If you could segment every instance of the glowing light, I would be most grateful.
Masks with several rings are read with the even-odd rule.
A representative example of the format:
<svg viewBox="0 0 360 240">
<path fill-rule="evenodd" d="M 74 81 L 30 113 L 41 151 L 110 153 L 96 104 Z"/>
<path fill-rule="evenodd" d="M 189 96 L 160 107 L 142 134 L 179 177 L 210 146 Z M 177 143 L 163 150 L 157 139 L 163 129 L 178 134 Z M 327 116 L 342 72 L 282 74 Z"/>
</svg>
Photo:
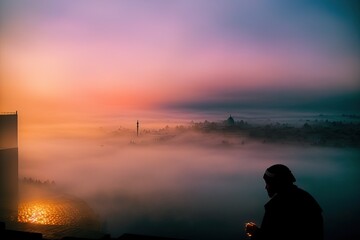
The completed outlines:
<svg viewBox="0 0 360 240">
<path fill-rule="evenodd" d="M 18 222 L 41 224 L 46 225 L 65 225 L 76 224 L 80 219 L 80 214 L 79 210 L 66 201 L 58 201 L 40 200 L 38 201 L 33 201 L 20 204 L 18 212 Z"/>
<path fill-rule="evenodd" d="M 257 225 L 253 222 L 247 222 L 249 223 L 245 223 L 245 230 L 246 234 L 248 237 L 252 237 L 253 234 L 255 230 L 256 226 Z"/>
</svg>

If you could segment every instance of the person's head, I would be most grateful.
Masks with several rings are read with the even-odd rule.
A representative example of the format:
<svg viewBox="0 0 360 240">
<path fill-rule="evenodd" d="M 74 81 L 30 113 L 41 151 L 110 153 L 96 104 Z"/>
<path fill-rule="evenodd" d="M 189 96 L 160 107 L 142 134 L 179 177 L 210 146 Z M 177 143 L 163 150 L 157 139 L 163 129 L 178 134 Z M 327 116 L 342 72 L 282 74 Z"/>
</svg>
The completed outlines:
<svg viewBox="0 0 360 240">
<path fill-rule="evenodd" d="M 265 181 L 266 185 L 266 189 L 268 193 L 269 197 L 272 197 L 277 193 L 283 189 L 284 189 L 292 185 L 296 180 L 294 176 L 291 172 L 289 168 L 284 165 L 280 164 L 276 164 L 272 166 L 266 169 L 266 170 L 263 177 Z"/>
</svg>

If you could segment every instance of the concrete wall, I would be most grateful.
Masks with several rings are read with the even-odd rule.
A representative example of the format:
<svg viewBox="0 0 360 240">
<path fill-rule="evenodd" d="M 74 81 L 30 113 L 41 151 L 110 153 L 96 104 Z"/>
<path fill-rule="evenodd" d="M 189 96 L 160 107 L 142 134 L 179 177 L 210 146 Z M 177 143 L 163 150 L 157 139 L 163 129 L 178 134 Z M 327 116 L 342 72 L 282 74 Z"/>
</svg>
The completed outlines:
<svg viewBox="0 0 360 240">
<path fill-rule="evenodd" d="M 4 221 L 13 220 L 17 220 L 18 202 L 18 143 L 17 114 L 5 115 L 0 115 L 0 220 Z"/>
<path fill-rule="evenodd" d="M 0 114 L 0 149 L 15 148 L 19 147 L 18 146 L 18 115 L 16 114 Z"/>
</svg>

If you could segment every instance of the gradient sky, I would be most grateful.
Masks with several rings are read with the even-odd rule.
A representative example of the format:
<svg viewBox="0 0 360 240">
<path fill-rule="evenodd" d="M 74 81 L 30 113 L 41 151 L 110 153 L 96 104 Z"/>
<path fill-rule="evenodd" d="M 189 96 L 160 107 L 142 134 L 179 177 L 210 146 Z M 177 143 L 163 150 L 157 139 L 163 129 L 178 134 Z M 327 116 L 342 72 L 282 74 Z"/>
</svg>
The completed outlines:
<svg viewBox="0 0 360 240">
<path fill-rule="evenodd" d="M 255 100 L 257 106 L 262 104 L 261 96 L 283 96 L 287 98 L 296 92 L 295 102 L 320 93 L 328 98 L 332 96 L 359 95 L 360 83 L 360 14 L 358 1 L 314 0 L 257 0 L 193 0 L 175 1 L 155 0 L 151 1 L 141 0 L 114 1 L 70 0 L 53 1 L 41 0 L 1 0 L 0 8 L 0 112 L 19 111 L 24 119 L 38 121 L 44 117 L 62 119 L 79 117 L 96 112 L 110 114 L 128 110 L 155 109 L 161 107 L 187 107 L 198 106 L 210 108 L 220 102 L 220 106 L 225 106 L 229 103 L 244 104 L 242 96 L 247 96 L 246 105 Z M 284 100 L 276 98 L 277 103 Z"/>
</svg>

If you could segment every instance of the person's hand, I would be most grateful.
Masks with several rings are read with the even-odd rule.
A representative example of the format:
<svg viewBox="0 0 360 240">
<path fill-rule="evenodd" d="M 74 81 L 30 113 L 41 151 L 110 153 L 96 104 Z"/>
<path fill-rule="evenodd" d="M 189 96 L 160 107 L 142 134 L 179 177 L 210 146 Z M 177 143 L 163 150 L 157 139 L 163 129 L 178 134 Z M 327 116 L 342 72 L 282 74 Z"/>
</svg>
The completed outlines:
<svg viewBox="0 0 360 240">
<path fill-rule="evenodd" d="M 254 236 L 255 232 L 259 229 L 254 222 L 247 222 L 249 223 L 245 223 L 245 231 L 247 235 L 247 236 L 251 237 Z"/>
</svg>

